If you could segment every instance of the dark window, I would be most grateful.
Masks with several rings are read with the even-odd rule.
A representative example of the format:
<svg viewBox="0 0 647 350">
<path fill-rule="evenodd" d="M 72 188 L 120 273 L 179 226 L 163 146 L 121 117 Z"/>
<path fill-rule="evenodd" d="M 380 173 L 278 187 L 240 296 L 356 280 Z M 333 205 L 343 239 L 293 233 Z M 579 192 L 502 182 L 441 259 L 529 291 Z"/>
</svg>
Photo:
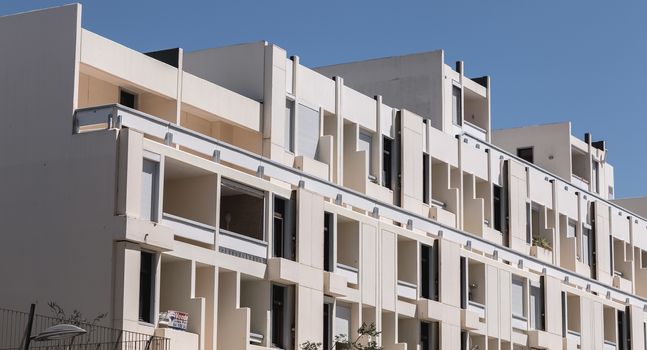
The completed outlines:
<svg viewBox="0 0 647 350">
<path fill-rule="evenodd" d="M 290 200 L 275 196 L 274 199 L 273 233 L 273 250 L 274 256 L 292 260 L 296 260 L 296 205 L 295 194 L 294 191 Z"/>
<path fill-rule="evenodd" d="M 294 138 L 295 128 L 295 105 L 294 101 L 286 100 L 286 105 L 284 125 L 284 147 L 291 152 L 294 152 L 295 136 Z"/>
<path fill-rule="evenodd" d="M 600 193 L 600 188 L 599 183 L 600 179 L 599 174 L 599 162 L 595 161 L 593 161 L 592 166 L 593 178 L 593 182 L 592 187 L 596 193 Z"/>
<path fill-rule="evenodd" d="M 618 350 L 631 350 L 630 331 L 630 322 L 629 311 L 628 309 L 625 311 L 617 310 L 618 328 L 618 334 L 619 338 L 618 345 Z"/>
<path fill-rule="evenodd" d="M 566 294 L 565 292 L 561 292 L 561 303 L 562 323 L 562 335 L 563 337 L 567 337 L 567 303 Z"/>
<path fill-rule="evenodd" d="M 293 291 L 292 287 L 288 287 L 276 285 L 272 285 L 271 328 L 271 343 L 272 347 L 284 349 L 292 348 L 292 344 L 294 343 L 294 314 Z"/>
<path fill-rule="evenodd" d="M 141 251 L 140 268 L 140 279 L 139 302 L 139 320 L 148 323 L 153 323 L 154 298 L 155 288 L 155 254 L 153 253 Z"/>
<path fill-rule="evenodd" d="M 272 321 L 272 339 L 271 337 L 272 346 L 276 347 L 283 348 L 284 342 L 284 330 L 283 328 L 285 316 L 284 314 L 285 288 L 277 285 L 272 285 L 272 313 L 271 317 Z"/>
<path fill-rule="evenodd" d="M 609 250 L 610 250 L 609 254 L 609 258 L 610 270 L 613 275 L 615 273 L 614 264 L 614 240 L 613 236 L 610 236 L 609 239 Z"/>
<path fill-rule="evenodd" d="M 526 203 L 526 221 L 527 219 L 526 226 L 526 243 L 529 244 L 531 243 L 532 227 L 532 210 L 531 205 L 530 203 Z"/>
<path fill-rule="evenodd" d="M 433 246 L 421 245 L 421 273 L 422 297 L 431 300 L 437 300 L 438 298 L 438 242 Z"/>
<path fill-rule="evenodd" d="M 385 137 L 383 137 L 383 150 L 382 181 L 382 185 L 387 188 L 392 189 L 392 139 Z"/>
<path fill-rule="evenodd" d="M 438 324 L 437 322 L 420 322 L 420 334 L 421 350 L 439 350 Z"/>
<path fill-rule="evenodd" d="M 453 86 L 452 91 L 452 120 L 453 124 L 458 125 L 462 125 L 462 92 L 460 87 Z"/>
<path fill-rule="evenodd" d="M 468 350 L 468 332 L 463 330 L 461 332 L 460 342 L 461 344 L 461 350 Z"/>
<path fill-rule="evenodd" d="M 493 221 L 494 229 L 498 231 L 502 232 L 502 188 L 496 185 L 493 185 L 493 204 L 494 216 Z"/>
<path fill-rule="evenodd" d="M 331 303 L 325 302 L 323 306 L 323 349 L 330 349 L 331 347 L 333 337 L 332 334 L 332 321 L 333 309 L 332 311 L 333 304 Z"/>
<path fill-rule="evenodd" d="M 522 159 L 526 160 L 527 162 L 534 163 L 534 151 L 533 147 L 526 147 L 522 148 L 518 148 L 517 151 L 517 156 Z"/>
<path fill-rule="evenodd" d="M 136 107 L 136 101 L 137 99 L 135 94 L 129 92 L 124 90 L 120 90 L 120 101 L 119 103 L 124 106 L 135 109 Z"/>
<path fill-rule="evenodd" d="M 423 203 L 428 204 L 430 203 L 430 185 L 429 187 L 430 181 L 430 157 L 428 153 L 423 153 L 423 175 L 422 173 L 423 179 Z"/>
<path fill-rule="evenodd" d="M 265 240 L 264 234 L 265 192 L 224 178 L 221 183 L 220 204 L 220 230 L 239 234 L 259 240 Z"/>
<path fill-rule="evenodd" d="M 460 306 L 463 310 L 467 308 L 467 299 L 468 295 L 467 290 L 467 261 L 465 257 L 460 257 Z"/>
<path fill-rule="evenodd" d="M 326 212 L 324 214 L 324 270 L 331 272 L 333 271 L 333 263 L 334 241 L 334 217 L 332 213 Z"/>
</svg>

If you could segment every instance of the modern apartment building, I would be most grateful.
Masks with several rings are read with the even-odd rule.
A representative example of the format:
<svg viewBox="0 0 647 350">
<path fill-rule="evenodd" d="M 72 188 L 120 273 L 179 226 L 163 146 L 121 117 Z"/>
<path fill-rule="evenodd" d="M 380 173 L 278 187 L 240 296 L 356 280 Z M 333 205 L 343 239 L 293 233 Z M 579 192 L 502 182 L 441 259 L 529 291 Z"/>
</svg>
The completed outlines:
<svg viewBox="0 0 647 350">
<path fill-rule="evenodd" d="M 613 200 L 613 172 L 604 142 L 573 137 L 569 123 L 495 131 L 491 129 L 489 77 L 468 78 L 464 64 L 446 65 L 443 50 L 311 69 L 279 47 L 265 41 L 187 53 L 178 48 L 142 54 L 82 28 L 81 5 L 70 5 L 0 18 L 0 117 L 1 180 L 0 306 L 23 310 L 33 301 L 42 308 L 49 300 L 88 315 L 108 312 L 110 326 L 170 338 L 174 350 L 293 349 L 305 341 L 321 342 L 329 350 L 336 334 L 354 335 L 361 323 L 374 323 L 382 333 L 378 340 L 387 350 L 507 350 L 528 349 L 639 350 L 647 349 L 647 199 Z M 157 316 L 168 309 L 190 314 L 186 332 L 160 326 Z"/>
</svg>

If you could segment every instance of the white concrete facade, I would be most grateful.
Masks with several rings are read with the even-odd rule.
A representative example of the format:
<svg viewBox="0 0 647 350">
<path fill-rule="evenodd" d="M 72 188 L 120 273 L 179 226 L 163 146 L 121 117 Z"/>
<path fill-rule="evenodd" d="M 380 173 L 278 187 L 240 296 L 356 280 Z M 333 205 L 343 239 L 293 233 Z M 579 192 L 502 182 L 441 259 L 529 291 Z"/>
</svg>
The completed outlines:
<svg viewBox="0 0 647 350">
<path fill-rule="evenodd" d="M 33 301 L 42 306 L 52 300 L 88 315 L 109 312 L 109 326 L 169 337 L 174 349 L 295 349 L 305 341 L 330 343 L 336 334 L 354 334 L 361 323 L 376 323 L 383 348 L 401 350 L 458 349 L 645 349 L 647 334 L 647 200 L 613 201 L 613 167 L 607 163 L 605 143 L 572 137 L 570 123 L 491 131 L 489 77 L 467 78 L 462 61 L 451 68 L 440 51 L 309 69 L 280 48 L 265 41 L 187 53 L 180 49 L 142 54 L 81 28 L 82 6 L 72 5 L 0 18 L 0 103 L 4 127 L 0 128 L 3 159 L 1 269 L 0 307 L 23 309 Z M 188 330 L 181 332 L 160 327 L 156 315 L 168 310 L 189 312 Z"/>
</svg>

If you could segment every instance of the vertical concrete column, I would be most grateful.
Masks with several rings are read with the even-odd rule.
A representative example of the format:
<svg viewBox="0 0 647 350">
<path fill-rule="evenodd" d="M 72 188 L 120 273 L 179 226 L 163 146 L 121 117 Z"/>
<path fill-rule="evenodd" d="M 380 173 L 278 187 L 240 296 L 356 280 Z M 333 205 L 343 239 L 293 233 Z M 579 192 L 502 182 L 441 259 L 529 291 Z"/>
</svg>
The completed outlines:
<svg viewBox="0 0 647 350">
<path fill-rule="evenodd" d="M 304 189 L 299 189 L 297 193 L 297 248 L 298 262 L 305 265 L 318 269 L 323 269 L 323 262 L 324 258 L 323 254 L 324 236 L 323 238 L 324 224 L 324 218 L 323 197 L 319 195 Z"/>
<path fill-rule="evenodd" d="M 296 288 L 296 338 L 296 347 L 306 341 L 319 342 L 323 342 L 323 312 L 324 298 L 323 291 L 314 289 L 301 285 L 297 285 Z"/>
<path fill-rule="evenodd" d="M 460 246 L 456 243 L 451 242 L 444 239 L 439 239 L 440 247 L 439 267 L 440 273 L 440 288 L 439 292 L 440 296 L 440 302 L 455 307 L 460 307 Z"/>
<path fill-rule="evenodd" d="M 490 265 L 486 265 L 486 306 L 486 317 L 487 335 L 491 337 L 498 337 L 499 331 L 499 314 L 495 311 L 499 309 L 499 291 L 500 287 L 499 282 L 499 270 L 494 266 Z"/>
<path fill-rule="evenodd" d="M 645 312 L 641 308 L 634 306 L 630 306 L 631 312 L 631 350 L 643 350 L 647 344 L 645 344 L 645 334 L 646 330 L 645 321 Z"/>
<path fill-rule="evenodd" d="M 511 299 L 511 288 L 512 276 L 510 272 L 505 270 L 499 270 L 499 335 L 501 340 L 511 341 L 512 335 L 512 327 L 511 322 L 512 314 L 510 301 Z"/>
<path fill-rule="evenodd" d="M 360 284 L 361 288 L 361 303 L 367 305 L 376 306 L 377 302 L 377 292 L 378 288 L 377 281 L 378 252 L 377 247 L 377 230 L 375 226 L 365 223 L 361 223 L 360 240 L 360 276 L 361 280 Z"/>
<path fill-rule="evenodd" d="M 205 299 L 204 326 L 204 350 L 216 350 L 217 328 L 217 320 L 216 320 L 218 312 L 217 302 L 218 278 L 218 268 L 213 266 L 196 267 L 196 296 Z"/>
<path fill-rule="evenodd" d="M 263 140 L 263 155 L 268 158 L 281 161 L 283 159 L 285 132 L 284 123 L 286 103 L 286 51 L 274 45 L 265 45 L 264 68 L 264 82 L 262 128 Z M 297 91 L 295 86 L 292 91 Z"/>
<path fill-rule="evenodd" d="M 342 109 L 342 90 L 344 87 L 344 81 L 342 77 L 336 76 L 335 78 L 335 114 L 337 125 L 337 136 L 334 149 L 333 163 L 336 170 L 334 173 L 333 181 L 338 184 L 343 184 L 343 147 L 344 131 Z"/>
<path fill-rule="evenodd" d="M 182 99 L 183 77 L 183 49 L 179 47 L 178 52 L 178 60 L 176 88 L 177 93 L 176 94 L 176 124 L 181 125 L 181 113 Z M 179 149 L 179 144 L 175 147 Z"/>
<path fill-rule="evenodd" d="M 377 151 L 378 158 L 378 169 L 377 176 L 378 184 L 382 185 L 383 181 L 383 175 L 382 171 L 383 167 L 383 162 L 382 151 L 384 147 L 383 144 L 383 138 L 381 130 L 383 117 L 382 114 L 382 101 L 383 99 L 381 95 L 375 95 L 376 105 L 376 132 L 378 152 Z"/>
<path fill-rule="evenodd" d="M 139 217 L 141 194 L 141 179 L 143 156 L 142 150 L 143 146 L 143 138 L 142 134 L 131 129 L 122 129 L 119 131 L 118 148 L 119 152 L 117 182 L 116 214 L 131 217 Z"/>
<path fill-rule="evenodd" d="M 545 304 L 545 326 L 546 332 L 561 336 L 562 334 L 562 321 L 561 298 L 561 281 L 553 277 L 545 276 L 544 278 L 545 284 L 544 289 L 546 303 Z"/>
</svg>

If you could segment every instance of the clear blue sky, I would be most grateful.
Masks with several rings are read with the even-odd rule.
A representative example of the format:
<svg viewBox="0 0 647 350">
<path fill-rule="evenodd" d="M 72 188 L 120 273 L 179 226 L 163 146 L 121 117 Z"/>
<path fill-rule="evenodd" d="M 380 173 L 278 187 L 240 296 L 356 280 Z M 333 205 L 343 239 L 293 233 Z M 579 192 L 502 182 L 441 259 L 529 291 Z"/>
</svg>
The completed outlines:
<svg viewBox="0 0 647 350">
<path fill-rule="evenodd" d="M 250 41 L 266 40 L 285 48 L 290 55 L 299 55 L 303 64 L 312 66 L 445 48 L 449 65 L 456 60 L 464 60 L 467 76 L 491 75 L 492 79 L 492 127 L 499 128 L 572 120 L 575 135 L 582 138 L 585 131 L 591 132 L 595 140 L 606 139 L 610 150 L 609 160 L 615 167 L 616 197 L 647 195 L 645 184 L 647 113 L 643 108 L 647 103 L 647 1 L 594 1 L 556 0 L 530 1 L 518 0 L 428 1 L 292 0 L 177 1 L 155 0 L 84 0 L 83 27 L 140 51 L 177 47 L 192 50 Z M 69 3 L 55 0 L 0 0 L 0 15 Z"/>
</svg>

